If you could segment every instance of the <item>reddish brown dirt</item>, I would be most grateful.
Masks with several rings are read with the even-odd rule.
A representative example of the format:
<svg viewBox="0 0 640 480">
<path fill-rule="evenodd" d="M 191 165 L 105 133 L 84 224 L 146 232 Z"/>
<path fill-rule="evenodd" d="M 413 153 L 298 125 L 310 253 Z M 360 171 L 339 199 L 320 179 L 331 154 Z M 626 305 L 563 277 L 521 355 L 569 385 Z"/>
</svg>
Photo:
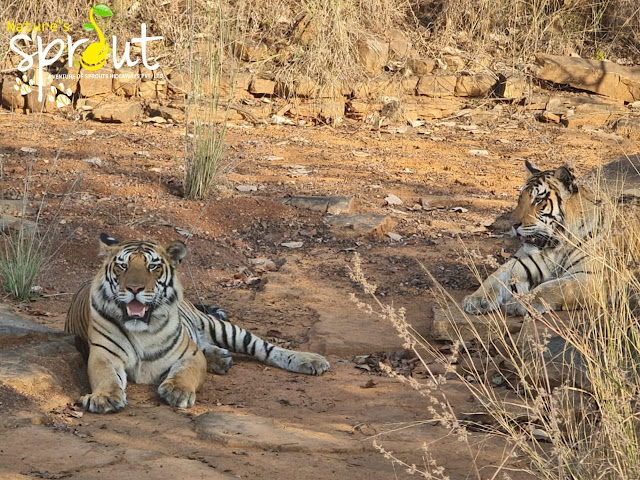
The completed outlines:
<svg viewBox="0 0 640 480">
<path fill-rule="evenodd" d="M 12 445 L 0 444 L 0 463 L 9 478 L 45 477 L 45 471 L 73 478 L 154 478 L 157 466 L 117 470 L 139 452 L 161 455 L 176 472 L 188 472 L 194 462 L 225 478 L 405 478 L 405 469 L 372 450 L 372 437 L 410 463 L 424 465 L 427 460 L 421 446 L 426 441 L 432 456 L 452 479 L 476 478 L 468 452 L 446 429 L 428 424 L 387 433 L 406 424 L 430 419 L 427 400 L 391 379 L 354 367 L 353 356 L 400 349 L 390 327 L 388 336 L 371 340 L 366 334 L 375 320 L 347 308 L 349 293 L 361 291 L 346 275 L 355 250 L 362 256 L 365 274 L 377 285 L 380 299 L 407 308 L 407 317 L 428 339 L 434 301 L 423 265 L 458 299 L 478 285 L 465 263 L 463 249 L 480 267 L 501 259 L 501 249 L 515 250 L 513 241 L 483 228 L 512 207 L 523 179 L 524 157 L 543 169 L 571 163 L 578 176 L 619 156 L 637 152 L 638 145 L 604 133 L 569 130 L 507 115 L 483 133 L 474 134 L 451 125 L 429 125 L 430 135 L 410 128 L 405 134 L 378 131 L 351 124 L 341 127 L 240 126 L 229 128 L 227 158 L 229 169 L 217 193 L 207 202 L 188 201 L 180 196 L 183 172 L 184 132 L 178 128 L 138 127 L 93 123 L 76 123 L 48 116 L 28 117 L 1 112 L 0 141 L 4 198 L 21 198 L 27 176 L 32 208 L 44 198 L 39 224 L 56 255 L 37 280 L 46 295 L 33 302 L 16 305 L 5 299 L 15 310 L 51 328 L 62 329 L 70 295 L 100 267 L 97 237 L 103 231 L 119 239 L 186 240 L 190 254 L 181 274 L 187 297 L 226 308 L 235 322 L 291 348 L 323 350 L 333 365 L 326 375 L 314 378 L 282 372 L 239 357 L 227 376 L 209 376 L 194 408 L 184 413 L 160 403 L 153 386 L 129 385 L 127 393 L 129 405 L 120 415 L 58 418 L 47 426 L 22 427 L 11 432 Z M 197 438 L 192 419 L 209 411 L 243 412 L 350 439 L 358 446 L 343 452 L 299 452 L 234 448 L 211 444 Z M 396 223 L 394 231 L 404 237 L 399 243 L 386 238 L 336 239 L 323 223 L 321 214 L 280 204 L 275 200 L 288 195 L 356 195 L 358 211 L 388 214 Z M 472 433 L 471 440 L 483 478 L 490 478 L 501 459 L 502 445 Z M 251 269 L 249 259 L 266 256 L 282 267 L 251 286 L 241 283 L 240 269 Z M 337 317 L 335 337 L 347 340 L 339 352 L 314 332 L 321 316 Z M 447 388 L 457 413 L 470 407 L 464 386 L 452 382 Z M 1 407 L 11 409 L 32 400 L 0 387 Z M 405 200 L 394 212 L 384 204 L 388 192 Z M 412 208 L 422 197 L 441 207 L 429 211 Z M 21 455 L 17 444 L 41 446 L 37 454 Z M 279 244 L 289 241 L 304 241 L 302 249 L 288 250 Z M 235 185 L 257 185 L 258 192 L 239 193 Z M 75 383 L 68 395 L 80 394 L 87 384 Z M 98 156 L 104 164 L 96 167 L 82 160 Z M 469 150 L 488 150 L 488 156 L 472 156 Z M 297 175 L 295 165 L 303 166 L 312 173 Z M 87 128 L 96 132 L 88 137 L 74 133 Z M 36 154 L 23 153 L 21 147 L 35 147 Z M 188 240 L 175 229 L 195 233 Z M 418 368 L 413 374 L 421 380 L 425 373 Z M 72 459 L 89 453 L 84 462 Z M 518 468 L 518 458 L 508 465 Z M 451 211 L 458 205 L 467 211 Z"/>
</svg>

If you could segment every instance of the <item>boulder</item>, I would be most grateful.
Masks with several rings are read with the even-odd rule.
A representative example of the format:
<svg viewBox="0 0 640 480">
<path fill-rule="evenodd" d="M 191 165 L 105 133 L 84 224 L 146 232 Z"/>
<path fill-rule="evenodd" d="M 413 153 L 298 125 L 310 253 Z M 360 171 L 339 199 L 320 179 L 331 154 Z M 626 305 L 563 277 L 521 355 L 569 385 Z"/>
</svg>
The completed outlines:
<svg viewBox="0 0 640 480">
<path fill-rule="evenodd" d="M 455 89 L 455 95 L 461 97 L 486 97 L 493 91 L 498 81 L 494 75 L 487 73 L 480 73 L 473 75 L 464 75 L 457 78 Z"/>
<path fill-rule="evenodd" d="M 254 78 L 251 82 L 249 86 L 249 92 L 254 95 L 258 96 L 273 95 L 275 91 L 276 84 L 274 81 L 260 78 Z"/>
<path fill-rule="evenodd" d="M 394 225 L 392 220 L 385 215 L 362 213 L 349 213 L 351 214 L 335 215 L 326 216 L 323 220 L 329 227 L 330 232 L 338 238 L 352 238 L 365 237 L 382 238 L 387 232 L 391 231 Z"/>
<path fill-rule="evenodd" d="M 84 69 L 80 71 L 79 87 L 81 97 L 90 97 L 98 95 L 111 93 L 112 89 L 112 79 L 111 77 L 112 69 L 103 68 L 95 72 L 84 70 Z"/>
<path fill-rule="evenodd" d="M 379 75 L 386 64 L 389 56 L 389 44 L 381 40 L 373 38 L 363 38 L 358 41 L 357 46 L 358 58 L 361 65 L 368 75 L 374 76 Z"/>
<path fill-rule="evenodd" d="M 619 65 L 615 63 L 584 59 L 575 57 L 568 57 L 545 54 L 536 54 L 536 61 L 541 67 L 537 74 L 538 78 L 555 83 L 569 85 L 573 87 L 589 91 L 627 102 L 640 101 L 640 67 L 630 67 Z"/>
<path fill-rule="evenodd" d="M 102 122 L 113 123 L 126 123 L 138 120 L 143 114 L 143 108 L 141 104 L 137 102 L 120 102 L 118 103 L 111 103 L 99 105 L 92 110 L 91 119 Z"/>
<path fill-rule="evenodd" d="M 450 97 L 455 96 L 457 77 L 453 75 L 427 75 L 420 77 L 417 87 L 417 94 L 436 98 L 445 97 Z"/>
</svg>

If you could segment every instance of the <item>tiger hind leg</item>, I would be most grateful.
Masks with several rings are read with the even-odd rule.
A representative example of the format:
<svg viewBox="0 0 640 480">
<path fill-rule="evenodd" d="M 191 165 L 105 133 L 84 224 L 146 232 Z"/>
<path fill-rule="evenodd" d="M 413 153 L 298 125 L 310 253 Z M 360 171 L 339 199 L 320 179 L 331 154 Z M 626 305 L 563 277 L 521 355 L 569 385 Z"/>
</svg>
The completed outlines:
<svg viewBox="0 0 640 480">
<path fill-rule="evenodd" d="M 207 361 L 207 372 L 214 373 L 221 375 L 227 374 L 233 363 L 233 359 L 229 350 L 210 344 L 202 345 L 202 351 L 204 354 Z"/>
<path fill-rule="evenodd" d="M 199 343 L 214 346 L 218 346 L 222 350 L 227 349 L 234 353 L 241 353 L 249 355 L 263 363 L 293 372 L 312 375 L 321 375 L 329 369 L 330 365 L 326 358 L 316 353 L 295 351 L 278 347 L 264 340 L 244 329 L 213 315 L 207 315 L 208 321 L 208 326 L 205 338 Z"/>
</svg>

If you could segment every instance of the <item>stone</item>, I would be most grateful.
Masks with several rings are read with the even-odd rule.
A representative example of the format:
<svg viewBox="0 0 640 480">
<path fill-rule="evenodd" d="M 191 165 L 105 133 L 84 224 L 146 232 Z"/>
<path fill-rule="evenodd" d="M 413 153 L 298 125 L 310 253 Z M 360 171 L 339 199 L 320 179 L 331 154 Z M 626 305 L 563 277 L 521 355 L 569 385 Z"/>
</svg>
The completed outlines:
<svg viewBox="0 0 640 480">
<path fill-rule="evenodd" d="M 363 452 L 363 445 L 355 441 L 346 434 L 332 434 L 315 431 L 304 424 L 296 424 L 242 413 L 217 411 L 205 413 L 195 418 L 195 425 L 196 433 L 199 439 L 232 448 L 247 448 L 265 451 L 331 453 Z"/>
<path fill-rule="evenodd" d="M 257 191 L 257 186 L 253 185 L 239 185 L 235 188 L 239 191 L 245 193 L 250 192 Z"/>
<path fill-rule="evenodd" d="M 127 67 L 123 67 L 114 70 L 114 77 L 112 83 L 112 90 L 118 95 L 129 97 L 137 96 L 139 86 L 141 82 L 139 76 L 138 77 L 139 72 L 138 68 Z"/>
<path fill-rule="evenodd" d="M 426 96 L 439 98 L 442 97 L 450 97 L 455 96 L 455 93 L 457 81 L 457 77 L 452 75 L 426 75 L 421 77 L 417 85 L 417 94 Z"/>
<path fill-rule="evenodd" d="M 118 103 L 114 103 L 104 104 L 96 107 L 92 110 L 90 118 L 97 121 L 111 123 L 126 123 L 135 121 L 142 117 L 144 112 L 141 104 L 137 102 L 122 102 Z"/>
<path fill-rule="evenodd" d="M 449 305 L 446 310 L 439 306 L 433 308 L 433 324 L 431 334 L 433 339 L 439 341 L 470 341 L 478 339 L 486 342 L 496 340 L 503 337 L 507 330 L 511 333 L 517 333 L 523 326 L 523 317 L 507 317 L 503 322 L 502 313 L 483 315 L 471 315 L 464 313 L 459 305 Z"/>
<path fill-rule="evenodd" d="M 539 116 L 540 120 L 546 123 L 554 123 L 559 124 L 561 119 L 560 115 L 546 111 L 545 111 Z"/>
<path fill-rule="evenodd" d="M 465 69 L 466 63 L 465 59 L 461 56 L 456 54 L 451 54 L 449 55 L 444 55 L 443 60 L 447 70 L 451 72 L 457 72 Z"/>
<path fill-rule="evenodd" d="M 83 162 L 96 166 L 101 167 L 105 165 L 105 163 L 101 158 L 97 157 L 93 157 L 89 158 L 86 158 L 82 160 Z"/>
<path fill-rule="evenodd" d="M 636 116 L 632 117 L 628 116 L 619 119 L 615 123 L 613 127 L 614 130 L 617 134 L 626 136 L 632 140 L 640 140 L 640 117 Z"/>
<path fill-rule="evenodd" d="M 98 99 L 96 98 L 92 99 L 84 98 L 79 98 L 76 103 L 77 108 L 82 110 L 89 111 L 96 107 L 102 103 L 102 99 Z"/>
<path fill-rule="evenodd" d="M 232 43 L 232 50 L 235 56 L 239 59 L 246 62 L 254 62 L 264 60 L 269 57 L 269 50 L 266 44 L 250 39 L 241 39 Z"/>
<path fill-rule="evenodd" d="M 345 112 L 345 117 L 361 121 L 365 121 L 369 118 L 378 117 L 383 105 L 379 102 L 371 102 L 365 101 L 351 100 L 346 103 Z"/>
<path fill-rule="evenodd" d="M 320 100 L 318 101 L 301 101 L 291 107 L 290 112 L 292 116 L 297 117 L 313 118 L 318 119 L 327 123 L 334 123 L 342 119 L 345 114 L 345 101 L 332 101 Z"/>
<path fill-rule="evenodd" d="M 286 242 L 279 244 L 282 246 L 289 249 L 294 249 L 301 248 L 304 244 L 303 242 L 299 241 L 294 241 L 290 242 Z"/>
<path fill-rule="evenodd" d="M 81 372 L 85 369 L 82 358 L 73 345 L 73 337 L 65 333 L 42 326 L 32 321 L 14 314 L 7 306 L 0 306 L 0 377 L 3 388 L 10 390 L 13 395 L 21 399 L 17 410 L 38 410 L 47 412 L 54 408 L 72 403 L 84 385 L 77 385 L 66 383 L 58 376 L 59 372 L 64 372 L 68 375 L 75 371 Z M 16 411 L 4 411 L 0 410 L 0 426 L 16 420 Z"/>
<path fill-rule="evenodd" d="M 526 77 L 515 76 L 505 78 L 498 84 L 497 95 L 503 98 L 514 99 L 525 97 L 530 88 L 529 82 Z"/>
<path fill-rule="evenodd" d="M 112 79 L 111 77 L 112 69 L 103 68 L 95 72 L 88 71 L 83 69 L 80 72 L 79 87 L 80 95 L 83 97 L 92 97 L 98 95 L 107 94 L 112 92 Z"/>
<path fill-rule="evenodd" d="M 148 99 L 155 99 L 160 98 L 166 95 L 166 81 L 152 80 L 150 81 L 144 81 L 139 84 L 138 89 L 138 95 L 143 98 Z"/>
<path fill-rule="evenodd" d="M 24 110 L 25 106 L 25 97 L 14 87 L 18 85 L 14 77 L 5 77 L 0 85 L 1 94 L 1 98 L 0 98 L 2 106 L 11 110 Z"/>
<path fill-rule="evenodd" d="M 172 72 L 168 75 L 168 87 L 171 93 L 178 94 L 182 94 L 185 92 L 190 90 L 192 84 L 190 76 L 185 72 L 181 70 L 177 70 Z"/>
<path fill-rule="evenodd" d="M 411 58 L 406 61 L 406 68 L 413 74 L 418 76 L 431 74 L 435 68 L 438 63 L 434 60 L 427 60 Z"/>
<path fill-rule="evenodd" d="M 34 235 L 37 231 L 37 225 L 34 221 L 24 218 L 19 217 L 15 217 L 11 215 L 6 215 L 2 214 L 4 215 L 0 215 L 0 233 L 20 232 L 21 231 L 25 232 L 28 235 Z"/>
<path fill-rule="evenodd" d="M 397 99 L 407 95 L 415 95 L 417 85 L 419 80 L 419 76 L 392 77 L 383 75 L 369 81 L 355 84 L 352 89 L 350 96 L 356 99 L 368 98 L 378 101 L 383 97 L 393 97 Z"/>
<path fill-rule="evenodd" d="M 404 114 L 407 119 L 428 121 L 440 119 L 459 111 L 462 105 L 459 101 L 452 98 L 443 98 L 433 99 L 426 98 L 411 102 L 404 102 Z"/>
<path fill-rule="evenodd" d="M 392 58 L 397 59 L 401 59 L 407 57 L 411 52 L 412 48 L 412 44 L 408 37 L 402 30 L 396 29 L 392 29 L 389 34 L 389 53 Z"/>
<path fill-rule="evenodd" d="M 274 94 L 275 90 L 276 83 L 274 81 L 260 78 L 254 78 L 251 82 L 249 86 L 249 92 L 254 95 L 259 96 L 263 96 L 267 95 L 270 96 Z"/>
<path fill-rule="evenodd" d="M 348 238 L 371 237 L 379 239 L 383 237 L 385 233 L 392 230 L 394 224 L 392 220 L 385 215 L 362 213 L 349 213 L 340 215 L 331 215 L 323 218 L 323 220 L 329 227 L 331 234 L 339 238 Z"/>
<path fill-rule="evenodd" d="M 350 196 L 331 196 L 329 200 L 327 208 L 327 213 L 334 215 L 352 212 L 354 205 L 355 201 L 354 197 Z"/>
<path fill-rule="evenodd" d="M 628 67 L 611 62 L 607 62 L 571 57 L 566 57 L 539 53 L 535 55 L 537 64 L 541 66 L 536 76 L 540 79 L 560 84 L 567 84 L 573 87 L 589 91 L 627 102 L 640 101 L 640 67 Z"/>
<path fill-rule="evenodd" d="M 389 55 L 389 46 L 387 43 L 375 38 L 361 38 L 357 44 L 357 49 L 359 62 L 367 74 L 371 76 L 376 76 L 382 73 L 382 69 L 387 63 Z"/>
<path fill-rule="evenodd" d="M 475 75 L 464 75 L 457 78 L 455 89 L 455 95 L 462 97 L 486 97 L 493 91 L 497 83 L 497 79 L 492 74 L 484 73 L 480 73 Z"/>
<path fill-rule="evenodd" d="M 186 118 L 184 111 L 178 108 L 171 107 L 165 106 L 159 106 L 158 111 L 161 116 L 166 119 L 171 120 L 175 123 L 183 123 Z"/>
<path fill-rule="evenodd" d="M 623 115 L 627 113 L 626 109 L 614 106 L 602 104 L 583 104 L 575 107 L 574 111 L 570 111 L 562 118 L 562 124 L 570 128 L 575 128 L 587 126 L 599 127 L 611 124 Z"/>
<path fill-rule="evenodd" d="M 289 197 L 278 199 L 278 202 L 298 208 L 302 208 L 317 211 L 324 213 L 328 213 L 333 215 L 352 211 L 354 201 L 354 197 L 350 196 L 297 196 L 295 197 Z"/>
<path fill-rule="evenodd" d="M 49 102 L 47 93 L 46 89 L 43 93 L 42 101 L 38 100 L 38 88 L 34 87 L 32 91 L 25 96 L 24 95 L 25 103 L 24 109 L 31 112 L 39 112 L 50 113 L 56 109 L 55 102 Z"/>
<path fill-rule="evenodd" d="M 388 194 L 386 198 L 385 196 L 385 201 L 387 205 L 395 206 L 404 204 L 403 203 L 403 202 L 400 198 L 393 194 Z"/>
</svg>

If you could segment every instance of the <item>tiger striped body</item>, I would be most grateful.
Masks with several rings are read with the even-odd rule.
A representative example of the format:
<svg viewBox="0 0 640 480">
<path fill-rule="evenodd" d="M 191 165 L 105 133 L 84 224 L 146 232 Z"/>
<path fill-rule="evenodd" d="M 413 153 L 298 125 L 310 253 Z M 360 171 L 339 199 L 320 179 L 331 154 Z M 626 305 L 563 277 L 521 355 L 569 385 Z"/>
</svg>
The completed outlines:
<svg viewBox="0 0 640 480">
<path fill-rule="evenodd" d="M 283 349 L 264 341 L 251 333 L 226 321 L 226 312 L 218 309 L 205 313 L 183 298 L 182 289 L 174 268 L 186 254 L 186 247 L 179 241 L 163 247 L 151 242 L 128 242 L 121 244 L 102 233 L 101 239 L 107 258 L 102 269 L 91 283 L 84 284 L 72 299 L 64 330 L 76 335 L 76 344 L 88 360 L 88 371 L 92 392 L 82 398 L 82 404 L 89 411 L 103 413 L 122 410 L 126 403 L 125 388 L 128 381 L 159 385 L 158 394 L 171 405 L 186 408 L 194 404 L 196 390 L 202 386 L 207 371 L 226 374 L 232 363 L 230 352 L 248 354 L 267 364 L 299 373 L 322 375 L 329 367 L 329 363 L 320 355 Z"/>
<path fill-rule="evenodd" d="M 523 242 L 522 247 L 504 264 L 484 281 L 478 290 L 464 299 L 463 308 L 467 313 L 482 314 L 497 310 L 504 306 L 508 315 L 524 315 L 528 310 L 543 311 L 547 309 L 556 310 L 568 310 L 576 308 L 588 296 L 592 279 L 588 257 L 583 246 L 585 242 L 595 241 L 600 218 L 597 206 L 583 188 L 578 188 L 570 171 L 565 166 L 555 170 L 539 171 L 526 162 L 530 175 L 521 191 L 518 204 L 511 218 L 514 232 Z M 518 295 L 526 295 L 523 303 L 517 300 Z"/>
</svg>

